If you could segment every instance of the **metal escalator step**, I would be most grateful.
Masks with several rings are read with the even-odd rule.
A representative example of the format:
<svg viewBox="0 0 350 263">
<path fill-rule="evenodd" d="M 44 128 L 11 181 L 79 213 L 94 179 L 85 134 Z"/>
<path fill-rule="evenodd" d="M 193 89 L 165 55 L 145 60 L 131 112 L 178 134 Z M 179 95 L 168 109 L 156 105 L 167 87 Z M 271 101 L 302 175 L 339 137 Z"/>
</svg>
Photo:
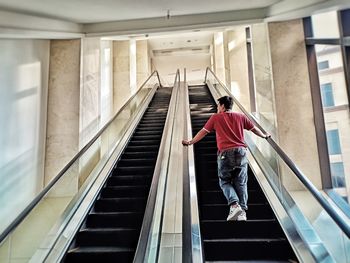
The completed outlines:
<svg viewBox="0 0 350 263">
<path fill-rule="evenodd" d="M 143 166 L 154 166 L 156 162 L 156 160 L 154 156 L 151 157 L 139 155 L 140 156 L 133 156 L 133 159 L 132 157 L 126 158 L 123 155 L 122 158 L 117 162 L 118 167 L 126 167 L 135 165 L 135 164 Z M 135 157 L 139 157 L 140 158 L 135 158 Z M 142 154 L 146 155 L 145 153 Z M 146 158 L 147 157 L 149 158 Z"/>
<path fill-rule="evenodd" d="M 152 175 L 147 176 L 141 175 L 126 175 L 122 176 L 118 175 L 119 176 L 112 176 L 108 179 L 107 184 L 107 186 L 111 186 L 130 185 L 141 185 L 150 184 L 152 179 Z"/>
<path fill-rule="evenodd" d="M 102 262 L 103 259 L 103 263 L 115 263 L 117 258 L 119 262 L 124 263 L 128 262 L 132 262 L 135 252 L 135 248 L 125 247 L 110 246 L 106 247 L 95 247 L 90 246 L 86 247 L 77 247 L 69 250 L 64 261 L 68 263 L 87 262 L 85 263 L 92 262 Z"/>
<path fill-rule="evenodd" d="M 149 151 L 145 152 L 143 151 L 135 152 L 131 152 L 126 149 L 126 150 L 123 154 L 121 158 L 124 159 L 132 159 L 141 158 L 143 159 L 144 157 L 151 158 L 156 158 L 158 151 Z"/>
<path fill-rule="evenodd" d="M 156 139 L 148 139 L 146 140 L 130 141 L 128 145 L 131 146 L 153 146 L 157 145 L 159 148 L 160 140 Z"/>
<path fill-rule="evenodd" d="M 215 239 L 211 240 L 204 240 L 204 244 L 205 258 L 209 261 L 213 260 L 217 261 L 222 260 L 285 260 L 290 259 L 295 257 L 292 251 L 288 242 L 284 239 Z"/>
<path fill-rule="evenodd" d="M 120 167 L 116 167 L 113 172 L 113 176 L 124 175 L 152 175 L 154 171 L 154 166 L 145 166 L 143 165 L 137 166 L 136 167 L 137 163 L 135 163 L 135 166 Z"/>
<path fill-rule="evenodd" d="M 102 198 L 106 198 L 133 197 L 140 197 L 147 198 L 149 191 L 149 186 L 147 185 L 141 185 L 137 186 L 133 185 L 128 185 L 126 186 L 109 186 L 102 189 L 101 196 Z"/>
<path fill-rule="evenodd" d="M 86 227 L 91 228 L 93 227 L 98 228 L 111 228 L 121 226 L 129 228 L 134 228 L 136 229 L 141 227 L 143 217 L 143 213 L 139 212 L 93 212 L 88 215 L 88 217 L 86 223 Z"/>
<path fill-rule="evenodd" d="M 142 212 L 144 211 L 147 200 L 148 199 L 142 198 L 133 198 L 127 197 L 129 198 L 102 198 L 98 199 L 95 203 L 94 211 L 99 212 L 104 212 L 102 211 L 109 212 Z"/>
<path fill-rule="evenodd" d="M 136 246 L 138 239 L 138 235 L 139 229 L 131 228 L 86 228 L 78 232 L 76 240 L 78 246 L 113 246 L 132 247 Z"/>
<path fill-rule="evenodd" d="M 235 221 L 227 222 L 225 219 L 221 220 L 203 220 L 201 223 L 202 235 L 203 239 L 219 239 L 242 238 L 250 238 L 254 239 L 259 238 L 266 238 L 270 239 L 283 237 L 283 232 L 280 227 L 277 220 L 273 219 L 250 219 L 249 216 L 247 221 Z"/>
<path fill-rule="evenodd" d="M 152 146 L 147 146 L 147 149 L 145 149 L 145 146 L 128 146 L 127 149 L 128 152 L 133 152 L 138 151 L 136 152 L 145 151 L 154 151 L 159 149 L 159 145 L 150 145 Z"/>
</svg>

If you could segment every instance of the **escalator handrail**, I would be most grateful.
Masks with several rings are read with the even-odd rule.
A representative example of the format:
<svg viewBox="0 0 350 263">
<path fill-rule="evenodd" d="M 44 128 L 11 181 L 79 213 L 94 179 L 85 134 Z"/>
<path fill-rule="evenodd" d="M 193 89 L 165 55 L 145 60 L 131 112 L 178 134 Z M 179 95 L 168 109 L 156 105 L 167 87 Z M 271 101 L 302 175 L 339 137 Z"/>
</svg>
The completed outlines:
<svg viewBox="0 0 350 263">
<path fill-rule="evenodd" d="M 306 188 L 308 189 L 318 202 L 329 215 L 341 229 L 345 233 L 348 238 L 350 238 L 350 226 L 333 207 L 312 183 L 288 156 L 274 140 L 271 137 L 266 139 L 268 142 L 277 153 L 279 156 L 287 165 L 294 173 Z M 267 132 L 263 128 L 251 114 L 247 111 L 245 109 L 226 87 L 218 78 L 212 70 L 207 66 L 205 77 L 205 84 L 207 81 L 208 71 L 214 76 L 216 80 L 234 100 L 234 102 L 247 117 L 260 129 L 264 132 Z"/>
<path fill-rule="evenodd" d="M 49 183 L 25 208 L 12 222 L 0 235 L 0 244 L 5 240 L 9 233 L 11 233 L 26 217 L 36 206 L 42 199 L 59 180 L 65 173 L 89 148 L 100 136 L 118 116 L 129 103 L 147 83 L 156 73 L 158 81 L 159 86 L 162 86 L 160 80 L 159 76 L 158 71 L 154 71 L 145 81 L 141 86 L 135 93 L 134 95 L 130 97 L 127 101 L 118 111 L 111 120 L 106 123 L 100 130 L 70 161 L 64 167 Z"/>
<path fill-rule="evenodd" d="M 180 74 L 179 70 L 177 70 L 174 82 L 173 91 L 169 105 L 168 112 L 164 126 L 163 133 L 157 157 L 156 165 L 154 171 L 152 182 L 150 188 L 144 215 L 137 247 L 135 253 L 133 262 L 138 263 L 145 262 L 145 258 L 149 255 L 149 249 L 151 236 L 150 235 L 154 218 L 154 213 L 156 205 L 157 195 L 164 193 L 158 191 L 159 180 L 161 176 L 162 171 L 166 170 L 166 174 L 165 177 L 167 178 L 168 169 L 169 163 L 169 159 L 170 153 L 167 153 L 169 157 L 164 159 L 159 157 L 164 155 L 166 149 L 171 146 L 171 142 L 172 138 L 169 139 L 168 136 L 172 137 L 172 135 L 174 128 L 174 117 L 176 111 L 177 99 L 178 95 L 174 93 L 179 91 L 176 87 L 177 83 L 180 82 Z M 160 235 L 158 235 L 158 249 L 159 247 Z M 162 204 L 162 208 L 160 209 L 164 209 L 164 205 Z M 161 222 L 159 226 L 161 230 Z M 159 251 L 157 249 L 157 254 Z M 165 199 L 164 197 L 163 203 Z"/>
<path fill-rule="evenodd" d="M 187 161 L 187 166 L 184 164 L 186 168 L 187 177 L 189 190 L 189 196 L 186 196 L 189 200 L 189 208 L 190 212 L 189 215 L 190 219 L 189 219 L 191 227 L 190 232 L 190 250 L 191 255 L 189 256 L 190 262 L 194 262 L 199 263 L 204 262 L 203 252 L 202 247 L 203 247 L 200 226 L 199 217 L 198 200 L 196 180 L 195 164 L 194 159 L 194 151 L 193 146 L 184 147 L 184 156 L 187 154 L 185 158 Z M 184 94 L 185 100 L 185 125 L 184 138 L 192 137 L 192 127 L 190 113 L 190 107 L 188 90 L 188 86 L 186 80 L 186 68 L 184 71 L 185 95 Z M 185 258 L 188 260 L 188 257 Z M 185 192 L 185 188 L 183 191 Z M 185 197 L 184 198 L 185 203 Z"/>
</svg>

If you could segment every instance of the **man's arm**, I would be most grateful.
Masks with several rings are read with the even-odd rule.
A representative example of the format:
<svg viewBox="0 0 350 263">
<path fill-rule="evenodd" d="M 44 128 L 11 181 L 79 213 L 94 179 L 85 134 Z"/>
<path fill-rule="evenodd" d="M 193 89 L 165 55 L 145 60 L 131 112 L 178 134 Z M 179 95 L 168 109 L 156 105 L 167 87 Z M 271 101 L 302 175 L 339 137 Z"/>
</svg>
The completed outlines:
<svg viewBox="0 0 350 263">
<path fill-rule="evenodd" d="M 261 131 L 258 127 L 254 126 L 253 130 L 252 128 L 251 131 L 258 136 L 266 139 L 271 137 L 272 136 L 268 133 L 266 133 L 266 134 Z"/>
<path fill-rule="evenodd" d="M 194 144 L 204 138 L 208 133 L 205 129 L 201 129 L 194 137 L 193 139 L 189 140 L 182 140 L 182 144 L 185 146 L 191 145 Z"/>
</svg>

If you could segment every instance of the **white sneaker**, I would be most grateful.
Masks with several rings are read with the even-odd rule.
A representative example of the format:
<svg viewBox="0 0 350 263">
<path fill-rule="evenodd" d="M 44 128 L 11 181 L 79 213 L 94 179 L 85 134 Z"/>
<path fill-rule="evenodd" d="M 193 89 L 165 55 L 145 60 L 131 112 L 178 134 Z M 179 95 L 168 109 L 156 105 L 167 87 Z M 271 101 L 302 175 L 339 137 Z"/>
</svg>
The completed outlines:
<svg viewBox="0 0 350 263">
<path fill-rule="evenodd" d="M 231 205 L 230 208 L 229 214 L 227 218 L 227 221 L 233 221 L 237 220 L 237 218 L 242 212 L 243 211 L 239 205 L 238 204 L 235 208 L 235 206 Z"/>
<path fill-rule="evenodd" d="M 238 221 L 247 221 L 247 218 L 246 213 L 243 209 L 242 212 L 238 215 L 237 220 Z"/>
</svg>

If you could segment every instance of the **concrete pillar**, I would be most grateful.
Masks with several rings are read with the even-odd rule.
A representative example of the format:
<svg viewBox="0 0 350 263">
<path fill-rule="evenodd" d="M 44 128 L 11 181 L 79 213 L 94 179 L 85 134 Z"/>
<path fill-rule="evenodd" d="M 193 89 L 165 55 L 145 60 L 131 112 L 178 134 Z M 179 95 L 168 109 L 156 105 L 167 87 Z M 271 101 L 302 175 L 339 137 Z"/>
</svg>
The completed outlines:
<svg viewBox="0 0 350 263">
<path fill-rule="evenodd" d="M 216 75 L 220 80 L 221 82 L 225 83 L 225 64 L 224 57 L 223 38 L 223 32 L 219 32 L 214 34 L 214 63 L 215 71 L 214 71 Z"/>
<path fill-rule="evenodd" d="M 113 104 L 114 114 L 121 108 L 131 95 L 130 86 L 130 61 L 129 63 L 130 55 L 130 50 L 129 41 L 114 41 L 113 44 Z"/>
<path fill-rule="evenodd" d="M 244 107 L 248 111 L 250 111 L 250 96 L 249 87 L 248 64 L 247 55 L 246 36 L 245 27 L 239 27 L 234 30 L 232 30 L 227 33 L 228 37 L 228 44 L 230 75 L 230 84 L 228 87 L 230 88 L 231 92 L 239 101 Z"/>
<path fill-rule="evenodd" d="M 224 83 L 229 89 L 231 82 L 230 70 L 231 72 L 230 65 L 230 56 L 228 46 L 229 41 L 228 36 L 228 32 L 226 31 L 224 32 L 223 33 L 223 47 L 224 61 L 225 75 L 225 79 Z"/>
<path fill-rule="evenodd" d="M 48 93 L 47 122 L 46 156 L 45 161 L 45 184 L 46 186 L 73 157 L 79 151 L 79 107 L 80 99 L 79 86 L 80 64 L 80 58 L 81 40 L 52 40 L 50 46 L 49 84 Z M 77 189 L 77 180 L 66 178 L 67 182 L 66 188 L 61 190 L 67 193 L 74 193 Z"/>
<path fill-rule="evenodd" d="M 273 76 L 276 104 L 276 111 L 278 132 L 277 136 L 281 146 L 288 155 L 313 183 L 316 187 L 321 188 L 320 170 L 318 158 L 318 153 L 310 88 L 305 44 L 302 19 L 283 22 L 268 23 L 268 28 L 270 45 Z M 283 170 L 283 180 L 286 187 L 291 190 L 301 190 L 298 180 L 293 175 L 289 175 L 289 171 L 287 168 Z"/>
<path fill-rule="evenodd" d="M 149 64 L 148 47 L 148 41 L 146 40 L 138 40 L 140 41 L 136 41 L 136 58 L 137 72 L 136 70 L 137 78 L 137 88 L 141 88 L 140 87 L 144 82 L 150 74 Z"/>
</svg>

